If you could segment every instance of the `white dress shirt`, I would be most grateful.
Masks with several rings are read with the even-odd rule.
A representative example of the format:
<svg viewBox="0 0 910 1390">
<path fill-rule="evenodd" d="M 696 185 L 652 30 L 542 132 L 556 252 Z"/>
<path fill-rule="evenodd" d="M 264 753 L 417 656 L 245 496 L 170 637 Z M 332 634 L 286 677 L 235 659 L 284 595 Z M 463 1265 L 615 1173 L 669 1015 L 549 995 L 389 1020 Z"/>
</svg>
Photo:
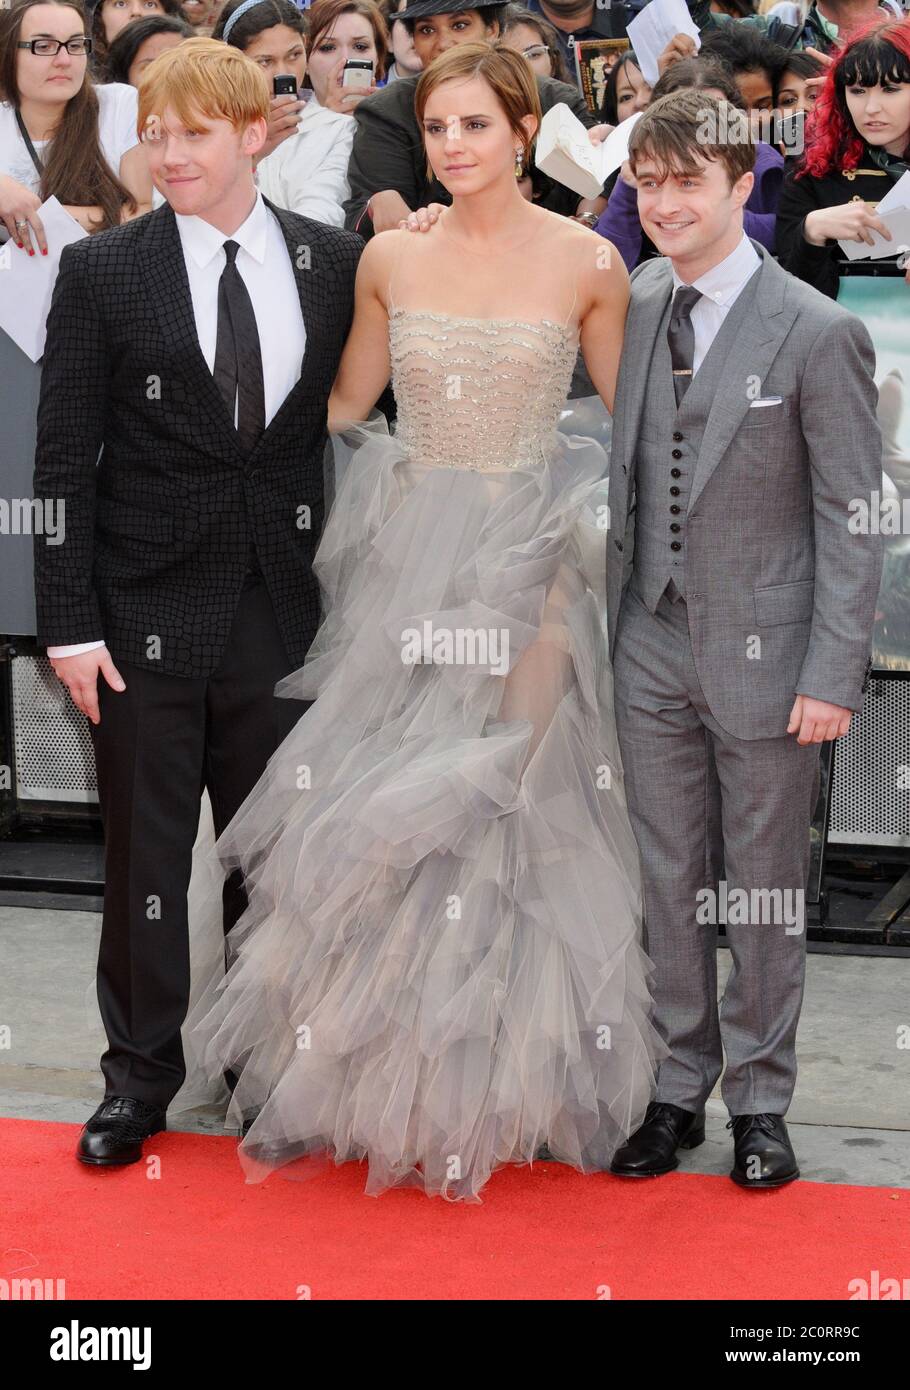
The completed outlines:
<svg viewBox="0 0 910 1390">
<path fill-rule="evenodd" d="M 732 305 L 761 264 L 761 259 L 745 232 L 741 240 L 732 253 L 691 284 L 704 296 L 692 307 L 690 317 L 694 332 L 693 377 L 701 364 Z M 674 295 L 678 288 L 687 283 L 680 278 L 671 263 Z"/>
<path fill-rule="evenodd" d="M 281 227 L 258 193 L 252 211 L 242 225 L 229 237 L 198 216 L 175 215 L 186 266 L 199 345 L 209 370 L 213 371 L 216 348 L 219 281 L 226 262 L 223 243 L 230 239 L 240 244 L 235 263 L 252 301 L 260 342 L 263 369 L 266 427 L 300 378 L 306 338 L 295 276 Z M 74 655 L 105 646 L 104 641 L 48 647 L 48 656 L 54 658 Z"/>
</svg>

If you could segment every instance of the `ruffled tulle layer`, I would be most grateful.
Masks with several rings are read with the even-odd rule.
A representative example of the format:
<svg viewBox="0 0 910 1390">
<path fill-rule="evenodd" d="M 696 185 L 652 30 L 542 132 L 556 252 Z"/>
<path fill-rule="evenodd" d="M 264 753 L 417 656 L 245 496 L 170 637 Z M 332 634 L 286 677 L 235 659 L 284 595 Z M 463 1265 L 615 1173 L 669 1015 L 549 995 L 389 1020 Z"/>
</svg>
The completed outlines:
<svg viewBox="0 0 910 1390">
<path fill-rule="evenodd" d="M 234 963 L 198 985 L 184 1032 L 189 1074 L 219 1082 L 225 1067 L 241 1071 L 227 1121 L 259 1113 L 238 1151 L 248 1179 L 305 1175 L 326 1160 L 367 1159 L 369 1193 L 408 1183 L 451 1198 L 474 1199 L 494 1167 L 532 1160 L 541 1146 L 583 1171 L 600 1170 L 643 1116 L 663 1047 L 649 1022 L 648 961 L 640 945 L 641 902 L 637 852 L 626 811 L 602 621 L 606 501 L 604 448 L 590 439 L 553 432 L 537 469 L 484 471 L 424 466 L 410 458 L 379 416 L 334 442 L 340 480 L 316 559 L 327 615 L 305 665 L 277 688 L 289 698 L 314 699 L 217 845 L 220 868 L 243 867 L 251 905 L 228 939 Z"/>
</svg>

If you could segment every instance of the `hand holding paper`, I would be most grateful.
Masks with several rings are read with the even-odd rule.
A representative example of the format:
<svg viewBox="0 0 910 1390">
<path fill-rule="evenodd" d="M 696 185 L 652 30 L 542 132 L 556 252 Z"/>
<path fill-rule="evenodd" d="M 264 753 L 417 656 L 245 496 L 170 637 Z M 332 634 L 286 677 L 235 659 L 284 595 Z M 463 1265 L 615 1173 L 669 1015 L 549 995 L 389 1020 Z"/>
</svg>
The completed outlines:
<svg viewBox="0 0 910 1390">
<path fill-rule="evenodd" d="M 33 362 L 37 362 L 44 353 L 46 320 L 59 267 L 60 257 L 65 246 L 82 238 L 88 234 L 64 209 L 54 196 L 42 203 L 39 210 L 48 246 L 48 254 L 31 256 L 11 242 L 0 248 L 0 327 Z"/>
<path fill-rule="evenodd" d="M 700 34 L 689 13 L 685 0 L 651 0 L 627 26 L 627 33 L 641 72 L 648 85 L 653 87 L 659 78 L 658 58 L 671 40 L 678 34 L 688 35 L 694 40 L 696 51 L 701 47 Z"/>
<path fill-rule="evenodd" d="M 890 233 L 890 241 L 874 229 L 870 230 L 872 244 L 855 240 L 839 240 L 838 243 L 848 260 L 870 259 L 875 260 L 896 255 L 902 251 L 905 255 L 910 247 L 910 207 L 895 207 L 883 213 L 880 203 L 876 213 Z"/>
<path fill-rule="evenodd" d="M 866 227 L 871 241 L 838 236 L 838 243 L 847 259 L 853 261 L 861 259 L 882 259 L 906 250 L 910 244 L 910 174 L 905 173 L 875 207 L 874 216 L 883 224 L 890 234 L 890 240 L 873 227 Z M 830 209 L 831 215 L 856 216 L 856 208 L 867 208 L 867 204 L 851 203 L 842 208 Z"/>
</svg>

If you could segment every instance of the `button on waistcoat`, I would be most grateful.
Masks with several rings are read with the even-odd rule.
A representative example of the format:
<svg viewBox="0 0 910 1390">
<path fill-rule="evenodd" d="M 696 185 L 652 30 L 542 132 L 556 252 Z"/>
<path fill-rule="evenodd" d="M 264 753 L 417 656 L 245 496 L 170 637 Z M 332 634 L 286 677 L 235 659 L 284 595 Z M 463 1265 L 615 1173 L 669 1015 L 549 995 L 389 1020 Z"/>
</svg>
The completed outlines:
<svg viewBox="0 0 910 1390">
<path fill-rule="evenodd" d="M 747 319 L 759 276 L 754 275 L 736 299 L 680 403 L 676 403 L 667 331 L 672 300 L 670 296 L 658 331 L 645 390 L 645 403 L 636 444 L 635 469 L 636 502 L 633 569 L 637 590 L 652 612 L 669 584 L 669 597 L 686 596 L 686 554 L 689 495 L 702 440 L 729 350 L 734 343 L 741 323 Z"/>
</svg>

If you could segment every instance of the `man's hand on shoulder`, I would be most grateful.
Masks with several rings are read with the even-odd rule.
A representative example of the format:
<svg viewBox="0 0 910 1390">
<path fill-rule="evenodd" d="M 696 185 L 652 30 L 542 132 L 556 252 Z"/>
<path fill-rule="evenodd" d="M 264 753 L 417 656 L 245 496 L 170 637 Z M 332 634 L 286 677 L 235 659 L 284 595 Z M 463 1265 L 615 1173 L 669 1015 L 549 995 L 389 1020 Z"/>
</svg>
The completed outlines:
<svg viewBox="0 0 910 1390">
<path fill-rule="evenodd" d="M 95 724 L 101 723 L 98 701 L 98 673 L 102 674 L 110 687 L 119 692 L 127 689 L 124 680 L 114 665 L 108 649 L 104 646 L 91 651 L 67 657 L 50 658 L 55 673 L 68 690 L 75 706 Z"/>
</svg>

